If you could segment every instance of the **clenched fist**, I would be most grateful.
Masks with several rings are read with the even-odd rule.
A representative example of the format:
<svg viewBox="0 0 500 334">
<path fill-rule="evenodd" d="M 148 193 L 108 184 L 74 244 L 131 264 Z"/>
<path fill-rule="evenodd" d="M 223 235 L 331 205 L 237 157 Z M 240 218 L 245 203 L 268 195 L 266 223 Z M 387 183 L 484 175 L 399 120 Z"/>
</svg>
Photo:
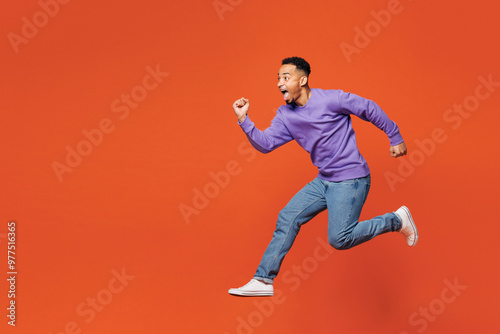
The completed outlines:
<svg viewBox="0 0 500 334">
<path fill-rule="evenodd" d="M 404 142 L 400 144 L 393 146 L 390 147 L 390 152 L 391 156 L 396 158 L 407 154 L 407 149 L 405 144 Z"/>
<path fill-rule="evenodd" d="M 234 102 L 232 106 L 235 113 L 238 118 L 238 120 L 241 124 L 244 121 L 247 115 L 249 107 L 249 100 L 242 97 Z"/>
</svg>

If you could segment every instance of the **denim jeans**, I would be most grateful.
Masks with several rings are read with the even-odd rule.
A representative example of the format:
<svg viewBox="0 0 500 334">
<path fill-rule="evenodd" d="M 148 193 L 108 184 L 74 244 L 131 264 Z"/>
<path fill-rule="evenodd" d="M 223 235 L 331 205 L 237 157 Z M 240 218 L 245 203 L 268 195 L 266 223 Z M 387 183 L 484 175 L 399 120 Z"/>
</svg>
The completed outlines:
<svg viewBox="0 0 500 334">
<path fill-rule="evenodd" d="M 328 208 L 328 240 L 330 245 L 337 249 L 342 250 L 351 248 L 384 233 L 399 230 L 401 226 L 399 218 L 393 213 L 389 213 L 367 220 L 359 222 L 358 220 L 370 188 L 370 175 L 362 178 L 336 182 L 326 181 L 318 177 L 301 189 L 280 212 L 272 239 L 265 252 L 254 277 L 271 284 L 279 271 L 283 260 L 290 249 L 302 225 L 306 223 L 322 211 Z"/>
</svg>

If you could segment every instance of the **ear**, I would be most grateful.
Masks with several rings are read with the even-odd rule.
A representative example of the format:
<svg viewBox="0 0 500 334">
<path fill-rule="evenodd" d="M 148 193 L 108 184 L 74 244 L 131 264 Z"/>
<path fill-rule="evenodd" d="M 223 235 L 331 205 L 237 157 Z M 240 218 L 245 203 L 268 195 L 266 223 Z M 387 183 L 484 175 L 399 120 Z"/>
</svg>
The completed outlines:
<svg viewBox="0 0 500 334">
<path fill-rule="evenodd" d="M 303 76 L 299 79 L 301 80 L 299 81 L 301 86 L 303 86 L 307 85 L 308 81 L 308 80 L 307 76 Z"/>
</svg>

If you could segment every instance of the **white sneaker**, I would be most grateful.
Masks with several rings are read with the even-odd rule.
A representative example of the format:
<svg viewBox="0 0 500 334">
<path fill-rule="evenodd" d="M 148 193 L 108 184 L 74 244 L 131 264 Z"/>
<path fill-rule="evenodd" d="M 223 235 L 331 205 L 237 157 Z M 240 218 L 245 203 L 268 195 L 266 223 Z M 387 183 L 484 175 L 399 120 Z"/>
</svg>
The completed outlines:
<svg viewBox="0 0 500 334">
<path fill-rule="evenodd" d="M 232 288 L 228 290 L 229 294 L 239 296 L 273 296 L 274 292 L 273 285 L 269 283 L 265 283 L 261 281 L 255 279 L 251 279 L 249 283 L 239 288 Z"/>
<path fill-rule="evenodd" d="M 401 206 L 395 213 L 401 219 L 402 225 L 401 229 L 398 232 L 402 234 L 406 239 L 408 245 L 412 247 L 416 245 L 418 240 L 418 232 L 409 210 L 406 206 Z"/>
</svg>

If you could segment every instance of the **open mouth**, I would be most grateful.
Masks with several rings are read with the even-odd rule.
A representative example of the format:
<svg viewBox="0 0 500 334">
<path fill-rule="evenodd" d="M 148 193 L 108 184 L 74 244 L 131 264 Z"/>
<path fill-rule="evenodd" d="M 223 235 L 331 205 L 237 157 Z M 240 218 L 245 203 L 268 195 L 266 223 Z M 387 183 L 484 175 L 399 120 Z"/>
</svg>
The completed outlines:
<svg viewBox="0 0 500 334">
<path fill-rule="evenodd" d="M 280 87 L 280 90 L 283 95 L 285 101 L 287 101 L 289 98 L 289 92 L 285 89 L 281 89 Z"/>
</svg>

